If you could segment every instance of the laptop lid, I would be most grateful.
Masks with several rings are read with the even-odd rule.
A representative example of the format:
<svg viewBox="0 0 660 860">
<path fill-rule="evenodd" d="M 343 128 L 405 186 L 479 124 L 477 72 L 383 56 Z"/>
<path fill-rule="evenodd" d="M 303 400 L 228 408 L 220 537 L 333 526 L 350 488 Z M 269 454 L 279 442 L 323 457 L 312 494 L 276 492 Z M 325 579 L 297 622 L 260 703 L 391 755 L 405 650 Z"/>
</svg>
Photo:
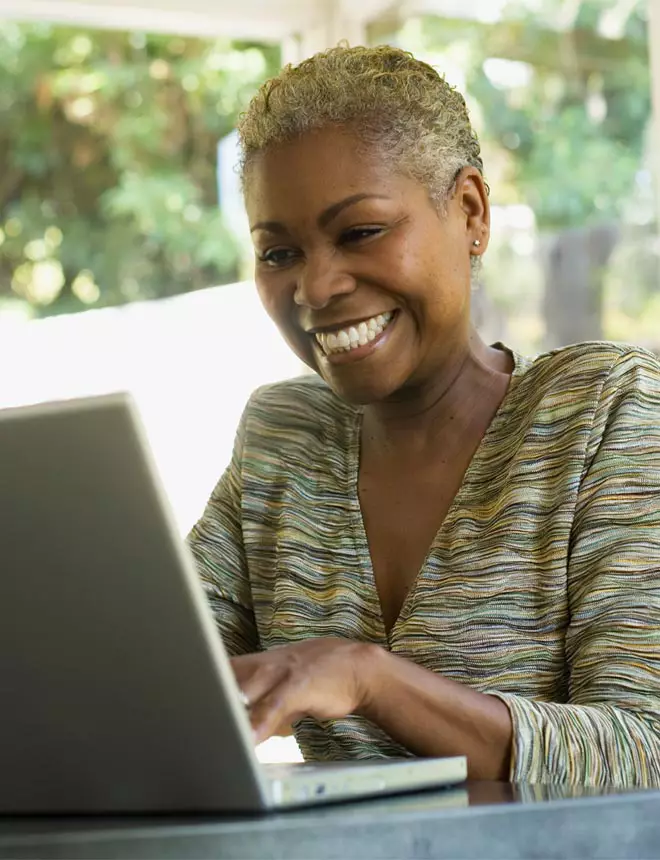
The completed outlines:
<svg viewBox="0 0 660 860">
<path fill-rule="evenodd" d="M 249 722 L 237 695 L 236 684 L 188 552 L 178 533 L 130 397 L 122 394 L 1 411 L 0 416 L 0 763 L 0 812 L 91 812 L 257 810 L 269 805 L 268 786 L 255 757 Z"/>
</svg>

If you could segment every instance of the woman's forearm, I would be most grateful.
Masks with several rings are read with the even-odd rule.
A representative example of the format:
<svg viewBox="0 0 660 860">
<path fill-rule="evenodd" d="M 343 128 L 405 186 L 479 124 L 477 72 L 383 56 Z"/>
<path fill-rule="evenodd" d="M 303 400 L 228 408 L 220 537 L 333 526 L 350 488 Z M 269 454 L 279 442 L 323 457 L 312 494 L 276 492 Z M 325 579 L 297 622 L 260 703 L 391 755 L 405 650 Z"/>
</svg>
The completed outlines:
<svg viewBox="0 0 660 860">
<path fill-rule="evenodd" d="M 471 779 L 509 780 L 512 737 L 512 723 L 508 707 L 496 697 L 478 692 L 397 656 L 377 646 L 366 645 L 360 671 L 364 681 L 364 698 L 359 713 L 379 726 L 395 740 L 417 755 L 424 756 L 466 755 L 468 759 L 468 774 Z"/>
</svg>

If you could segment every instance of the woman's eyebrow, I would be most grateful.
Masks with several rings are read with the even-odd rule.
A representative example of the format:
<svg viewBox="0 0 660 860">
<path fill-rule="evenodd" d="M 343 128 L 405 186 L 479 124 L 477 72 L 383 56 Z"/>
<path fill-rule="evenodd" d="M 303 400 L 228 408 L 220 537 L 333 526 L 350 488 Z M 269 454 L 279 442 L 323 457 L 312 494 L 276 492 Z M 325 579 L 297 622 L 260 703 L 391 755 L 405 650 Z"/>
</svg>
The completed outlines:
<svg viewBox="0 0 660 860">
<path fill-rule="evenodd" d="M 367 199 L 391 199 L 387 195 L 363 192 L 352 195 L 327 207 L 319 216 L 317 220 L 318 225 L 323 228 L 328 226 L 342 211 L 350 206 Z M 286 227 L 281 222 L 275 221 L 260 221 L 251 226 L 251 233 L 260 230 L 272 233 L 279 234 L 286 232 Z"/>
<path fill-rule="evenodd" d="M 364 192 L 352 195 L 330 206 L 322 212 L 317 220 L 320 227 L 327 227 L 332 220 L 340 214 L 340 212 L 348 207 L 366 199 L 391 199 L 387 196 L 382 194 Z"/>
</svg>

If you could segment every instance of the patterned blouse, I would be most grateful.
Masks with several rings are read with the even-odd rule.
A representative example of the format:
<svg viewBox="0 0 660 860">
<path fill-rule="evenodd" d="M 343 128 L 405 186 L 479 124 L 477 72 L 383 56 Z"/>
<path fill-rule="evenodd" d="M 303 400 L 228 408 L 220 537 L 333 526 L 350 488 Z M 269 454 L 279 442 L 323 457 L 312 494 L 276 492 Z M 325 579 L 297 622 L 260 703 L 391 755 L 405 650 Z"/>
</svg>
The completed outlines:
<svg viewBox="0 0 660 860">
<path fill-rule="evenodd" d="M 232 460 L 188 539 L 228 652 L 235 655 L 315 637 L 336 636 L 377 643 L 397 655 L 506 702 L 514 725 L 510 780 L 532 783 L 567 782 L 588 785 L 660 785 L 660 362 L 640 348 L 592 342 L 560 349 L 530 360 L 517 355 L 509 389 L 468 468 L 461 487 L 440 527 L 389 637 L 385 631 L 357 493 L 361 410 L 339 400 L 319 377 L 309 376 L 260 389 L 251 397 L 240 424 Z M 296 726 L 296 738 L 308 761 L 412 755 L 366 719 L 353 716 L 320 724 L 307 718 Z"/>
</svg>

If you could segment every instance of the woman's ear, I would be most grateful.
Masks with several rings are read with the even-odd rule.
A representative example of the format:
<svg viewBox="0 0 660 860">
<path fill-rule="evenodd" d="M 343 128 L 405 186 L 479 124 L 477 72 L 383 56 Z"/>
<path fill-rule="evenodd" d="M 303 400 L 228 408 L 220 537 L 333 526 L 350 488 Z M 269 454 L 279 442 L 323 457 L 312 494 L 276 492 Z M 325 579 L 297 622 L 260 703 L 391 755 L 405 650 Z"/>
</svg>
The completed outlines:
<svg viewBox="0 0 660 860">
<path fill-rule="evenodd" d="M 465 221 L 465 234 L 470 254 L 474 256 L 480 256 L 484 253 L 488 246 L 490 235 L 490 206 L 488 194 L 488 188 L 481 174 L 476 168 L 469 166 L 461 171 L 457 180 L 455 199 L 459 206 Z"/>
</svg>

